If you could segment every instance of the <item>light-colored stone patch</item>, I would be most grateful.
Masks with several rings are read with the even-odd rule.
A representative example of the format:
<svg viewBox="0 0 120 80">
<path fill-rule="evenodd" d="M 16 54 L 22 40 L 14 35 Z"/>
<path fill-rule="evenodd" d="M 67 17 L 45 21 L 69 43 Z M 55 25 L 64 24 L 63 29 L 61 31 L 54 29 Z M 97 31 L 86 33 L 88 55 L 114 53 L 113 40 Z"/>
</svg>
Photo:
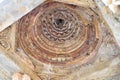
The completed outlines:
<svg viewBox="0 0 120 80">
<path fill-rule="evenodd" d="M 26 14 L 40 4 L 46 0 L 0 0 L 0 31 L 1 31 L 16 21 Z"/>
<path fill-rule="evenodd" d="M 30 76 L 26 75 L 28 74 L 24 74 L 17 72 L 13 74 L 12 79 L 13 80 L 31 80 Z"/>
<path fill-rule="evenodd" d="M 120 46 L 120 13 L 116 12 L 118 13 L 112 13 L 112 10 L 111 12 L 109 8 L 104 8 L 106 7 L 104 3 L 100 0 L 95 0 L 97 4 L 101 11 L 104 18 L 111 30 L 119 46 Z M 119 10 L 120 12 L 120 9 Z M 107 12 L 107 13 L 106 14 L 106 12 Z"/>
<path fill-rule="evenodd" d="M 15 72 L 20 70 L 18 66 L 12 61 L 9 59 L 4 55 L 0 53 L 0 80 L 11 80 L 11 77 Z"/>
</svg>

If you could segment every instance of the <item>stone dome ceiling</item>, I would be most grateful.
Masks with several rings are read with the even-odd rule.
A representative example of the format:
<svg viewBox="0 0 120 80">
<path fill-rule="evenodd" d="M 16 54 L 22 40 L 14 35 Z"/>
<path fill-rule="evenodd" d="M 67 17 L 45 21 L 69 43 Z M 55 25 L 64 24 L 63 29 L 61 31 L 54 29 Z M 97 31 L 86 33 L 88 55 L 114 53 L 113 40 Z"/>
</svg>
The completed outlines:
<svg viewBox="0 0 120 80">
<path fill-rule="evenodd" d="M 21 80 L 111 80 L 119 80 L 120 78 L 119 73 L 120 75 L 120 57 L 119 32 L 119 13 L 112 13 L 107 6 L 106 6 L 99 0 L 45 0 L 47 1 L 41 0 L 32 1 L 22 0 L 12 0 L 9 4 L 9 0 L 4 0 L 0 2 L 0 6 L 4 5 L 0 9 L 1 12 L 0 17 L 0 80 L 12 80 L 16 79 Z M 7 14 L 5 13 L 7 10 Z"/>
<path fill-rule="evenodd" d="M 17 36 L 20 43 L 20 45 L 26 53 L 30 55 L 36 59 L 46 63 L 49 63 L 59 65 L 79 63 L 83 64 L 88 62 L 91 59 L 95 57 L 97 50 L 99 47 L 101 40 L 100 34 L 101 32 L 99 26 L 99 22 L 96 15 L 91 11 L 90 10 L 90 9 L 62 3 L 58 2 L 49 2 L 45 3 L 35 9 L 18 21 L 18 34 Z"/>
</svg>

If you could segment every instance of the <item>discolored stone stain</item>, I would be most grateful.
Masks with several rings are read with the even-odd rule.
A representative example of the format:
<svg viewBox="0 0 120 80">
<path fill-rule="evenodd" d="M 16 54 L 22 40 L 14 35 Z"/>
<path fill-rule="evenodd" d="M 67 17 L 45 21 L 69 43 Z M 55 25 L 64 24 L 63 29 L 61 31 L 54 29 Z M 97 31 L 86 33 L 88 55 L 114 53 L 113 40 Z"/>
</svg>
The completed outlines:
<svg viewBox="0 0 120 80">
<path fill-rule="evenodd" d="M 17 0 L 17 3 L 20 3 L 24 1 L 25 0 Z"/>
<path fill-rule="evenodd" d="M 26 11 L 26 7 L 22 6 L 19 8 L 19 12 L 22 13 Z"/>
<path fill-rule="evenodd" d="M 89 6 L 89 2 L 92 2 L 92 0 L 86 1 L 88 0 L 53 0 L 56 1 L 61 2 L 69 4 L 72 4 L 80 6 Z"/>
</svg>

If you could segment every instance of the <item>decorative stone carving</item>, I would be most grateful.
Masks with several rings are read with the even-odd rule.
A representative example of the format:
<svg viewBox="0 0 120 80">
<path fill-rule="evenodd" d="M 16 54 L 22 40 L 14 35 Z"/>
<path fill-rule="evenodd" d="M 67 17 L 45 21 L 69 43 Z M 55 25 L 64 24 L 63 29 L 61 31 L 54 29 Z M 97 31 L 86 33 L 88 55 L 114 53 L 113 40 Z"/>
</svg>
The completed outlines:
<svg viewBox="0 0 120 80">
<path fill-rule="evenodd" d="M 32 79 L 33 80 L 103 80 L 115 75 L 120 74 L 120 69 L 119 65 L 120 61 L 119 56 L 120 58 L 120 53 L 119 55 L 120 50 L 108 26 L 102 17 L 101 13 L 100 12 L 95 3 L 94 4 L 94 5 L 85 6 L 66 3 L 55 1 L 46 1 L 30 12 L 26 15 L 24 16 L 10 27 L 10 34 L 6 34 L 11 38 L 5 39 L 7 42 L 8 40 L 11 45 L 10 50 L 3 50 L 7 56 L 17 64 L 20 68 L 22 73 L 29 75 L 28 80 Z M 17 77 L 19 77 L 19 75 L 23 77 L 23 74 L 22 74 L 17 73 Z M 5 29 L 3 32 L 5 33 Z M 13 78 L 14 80 L 14 76 L 13 74 Z"/>
<path fill-rule="evenodd" d="M 0 32 L 0 47 L 5 50 L 9 50 L 11 45 L 9 42 L 10 36 L 9 37 L 10 32 L 10 28 L 7 29 L 7 30 Z"/>
<path fill-rule="evenodd" d="M 43 4 L 35 9 L 18 21 L 18 34 L 17 36 L 19 41 L 18 43 L 20 46 L 25 52 L 26 53 L 32 57 L 33 57 L 39 61 L 50 64 L 61 65 L 65 65 L 78 63 L 82 64 L 86 63 L 96 55 L 96 52 L 99 47 L 101 39 L 100 34 L 101 33 L 99 25 L 99 20 L 98 16 L 94 13 L 88 8 L 85 8 L 73 5 L 66 4 L 58 2 L 47 2 Z"/>
</svg>

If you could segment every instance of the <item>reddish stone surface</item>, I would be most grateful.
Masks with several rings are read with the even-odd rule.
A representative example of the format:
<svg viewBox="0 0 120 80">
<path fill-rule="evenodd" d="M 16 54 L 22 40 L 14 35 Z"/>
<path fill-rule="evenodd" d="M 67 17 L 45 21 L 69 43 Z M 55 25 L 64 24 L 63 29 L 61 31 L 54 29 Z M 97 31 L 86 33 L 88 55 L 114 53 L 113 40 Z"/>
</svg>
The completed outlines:
<svg viewBox="0 0 120 80">
<path fill-rule="evenodd" d="M 88 8 L 84 8 L 79 6 L 66 4 L 65 3 L 55 2 L 47 2 L 39 6 L 32 11 L 21 19 L 19 20 L 18 27 L 18 33 L 17 38 L 18 36 L 18 42 L 20 46 L 25 52 L 27 54 L 42 62 L 50 64 L 61 65 L 66 65 L 70 64 L 70 65 L 78 63 L 81 64 L 87 63 L 89 61 L 93 58 L 94 58 L 97 53 L 97 50 L 99 47 L 101 39 L 100 34 L 100 28 L 98 28 L 98 22 L 97 15 L 94 13 Z"/>
</svg>

